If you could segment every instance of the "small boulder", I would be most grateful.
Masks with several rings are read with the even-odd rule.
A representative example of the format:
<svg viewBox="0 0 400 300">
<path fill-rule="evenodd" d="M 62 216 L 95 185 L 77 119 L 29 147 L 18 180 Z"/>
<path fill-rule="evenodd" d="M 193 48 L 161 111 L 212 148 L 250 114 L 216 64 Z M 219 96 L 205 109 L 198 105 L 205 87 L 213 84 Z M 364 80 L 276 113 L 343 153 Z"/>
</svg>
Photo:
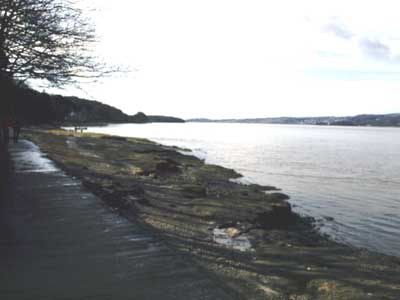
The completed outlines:
<svg viewBox="0 0 400 300">
<path fill-rule="evenodd" d="M 287 200 L 291 198 L 287 195 L 283 193 L 278 192 L 275 192 L 271 193 L 267 193 L 268 199 L 268 200 L 273 201 L 278 201 Z"/>
</svg>

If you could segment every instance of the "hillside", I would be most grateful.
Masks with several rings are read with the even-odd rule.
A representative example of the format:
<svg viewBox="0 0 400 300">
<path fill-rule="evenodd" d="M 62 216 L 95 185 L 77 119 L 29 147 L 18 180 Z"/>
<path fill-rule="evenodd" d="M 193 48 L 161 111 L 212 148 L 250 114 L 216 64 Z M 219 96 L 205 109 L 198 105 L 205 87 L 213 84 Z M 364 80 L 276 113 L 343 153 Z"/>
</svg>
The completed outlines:
<svg viewBox="0 0 400 300">
<path fill-rule="evenodd" d="M 167 116 L 153 115 L 146 115 L 142 112 L 138 112 L 138 113 L 132 116 L 129 116 L 128 119 L 130 123 L 184 123 L 186 122 L 182 119 L 174 117 Z"/>
<path fill-rule="evenodd" d="M 73 124 L 80 123 L 84 124 L 93 123 L 138 123 L 161 122 L 185 122 L 178 118 L 159 116 L 147 116 L 143 113 L 139 113 L 133 116 L 129 116 L 120 110 L 112 106 L 96 101 L 88 100 L 75 97 L 69 97 L 57 95 L 51 95 L 33 90 L 27 87 L 17 88 L 14 86 L 1 96 L 0 114 L 15 114 L 27 124 Z"/>
<path fill-rule="evenodd" d="M 149 122 L 154 123 L 161 123 L 159 122 L 166 123 L 182 123 L 186 122 L 182 119 L 174 117 L 166 116 L 154 115 L 150 115 L 148 116 Z"/>
<path fill-rule="evenodd" d="M 376 115 L 368 114 L 344 117 L 327 116 L 319 117 L 297 117 L 299 118 L 291 117 L 265 118 L 232 119 L 204 119 L 206 118 L 190 119 L 186 122 L 207 122 L 230 123 L 250 123 L 273 124 L 295 124 L 318 125 L 352 126 L 389 126 L 400 127 L 400 113 L 396 114 L 388 114 Z"/>
<path fill-rule="evenodd" d="M 389 114 L 385 115 L 358 115 L 353 117 L 349 117 L 344 120 L 331 123 L 331 125 L 352 126 L 392 126 L 396 127 L 400 126 L 400 114 Z"/>
<path fill-rule="evenodd" d="M 14 110 L 25 122 L 34 124 L 41 123 L 68 123 L 72 122 L 87 123 L 110 122 L 114 123 L 127 122 L 128 116 L 121 111 L 111 106 L 103 104 L 99 102 L 86 100 L 75 97 L 66 97 L 58 95 L 50 95 L 29 89 L 20 89 L 15 100 L 15 105 Z"/>
</svg>

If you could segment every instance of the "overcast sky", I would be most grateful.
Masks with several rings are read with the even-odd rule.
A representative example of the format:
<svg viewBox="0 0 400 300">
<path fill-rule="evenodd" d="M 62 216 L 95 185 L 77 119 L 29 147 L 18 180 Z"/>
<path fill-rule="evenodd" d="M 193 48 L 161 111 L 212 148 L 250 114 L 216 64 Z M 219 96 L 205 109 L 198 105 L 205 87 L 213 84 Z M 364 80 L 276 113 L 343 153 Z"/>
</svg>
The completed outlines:
<svg viewBox="0 0 400 300">
<path fill-rule="evenodd" d="M 92 14 L 100 41 L 96 48 L 98 55 L 111 64 L 129 66 L 131 73 L 106 79 L 94 85 L 83 85 L 80 91 L 68 87 L 62 92 L 100 101 L 117 107 L 130 114 L 142 111 L 148 114 L 163 114 L 186 118 L 199 117 L 219 118 L 248 117 L 350 115 L 362 113 L 385 113 L 400 112 L 400 1 L 388 0 L 331 0 L 281 0 L 277 1 L 233 0 L 79 0 L 98 10 Z"/>
</svg>

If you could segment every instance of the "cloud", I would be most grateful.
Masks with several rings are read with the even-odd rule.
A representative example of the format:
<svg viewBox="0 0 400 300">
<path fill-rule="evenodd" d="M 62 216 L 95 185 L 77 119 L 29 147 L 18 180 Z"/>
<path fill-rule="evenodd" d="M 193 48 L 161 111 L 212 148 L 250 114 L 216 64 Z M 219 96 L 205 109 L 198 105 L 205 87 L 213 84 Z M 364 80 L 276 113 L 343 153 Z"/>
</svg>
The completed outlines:
<svg viewBox="0 0 400 300">
<path fill-rule="evenodd" d="M 347 29 L 344 25 L 333 22 L 330 22 L 323 27 L 323 30 L 326 32 L 331 33 L 340 38 L 345 39 L 351 39 L 354 35 L 351 31 Z"/>
<path fill-rule="evenodd" d="M 359 40 L 359 45 L 362 50 L 366 55 L 377 59 L 386 60 L 390 60 L 391 58 L 391 52 L 390 47 L 377 40 L 373 40 L 366 38 L 364 38 Z"/>
<path fill-rule="evenodd" d="M 368 38 L 372 33 L 364 30 L 353 31 L 341 22 L 338 17 L 331 17 L 325 24 L 321 26 L 323 31 L 341 39 L 345 43 L 341 43 L 337 40 L 331 40 L 330 44 L 333 48 L 328 51 L 321 51 L 318 53 L 323 53 L 326 58 L 330 56 L 326 54 L 331 52 L 331 56 L 337 57 L 338 49 L 341 49 L 345 51 L 352 51 L 351 49 L 356 50 L 359 54 L 360 52 L 366 57 L 383 62 L 400 62 L 400 57 L 394 55 L 391 46 L 393 45 L 382 42 L 378 35 L 374 38 Z M 341 57 L 347 55 L 342 53 Z M 332 51 L 332 49 L 336 49 L 336 51 Z"/>
</svg>

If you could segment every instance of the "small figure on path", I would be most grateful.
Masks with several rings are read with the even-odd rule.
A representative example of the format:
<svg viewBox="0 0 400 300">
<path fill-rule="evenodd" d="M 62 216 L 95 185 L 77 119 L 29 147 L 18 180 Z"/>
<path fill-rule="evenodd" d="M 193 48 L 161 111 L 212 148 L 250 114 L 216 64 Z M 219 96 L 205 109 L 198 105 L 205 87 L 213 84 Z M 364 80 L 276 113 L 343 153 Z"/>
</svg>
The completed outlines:
<svg viewBox="0 0 400 300">
<path fill-rule="evenodd" d="M 20 133 L 22 125 L 20 120 L 17 118 L 16 118 L 13 123 L 13 133 L 14 143 L 18 143 Z"/>
</svg>

